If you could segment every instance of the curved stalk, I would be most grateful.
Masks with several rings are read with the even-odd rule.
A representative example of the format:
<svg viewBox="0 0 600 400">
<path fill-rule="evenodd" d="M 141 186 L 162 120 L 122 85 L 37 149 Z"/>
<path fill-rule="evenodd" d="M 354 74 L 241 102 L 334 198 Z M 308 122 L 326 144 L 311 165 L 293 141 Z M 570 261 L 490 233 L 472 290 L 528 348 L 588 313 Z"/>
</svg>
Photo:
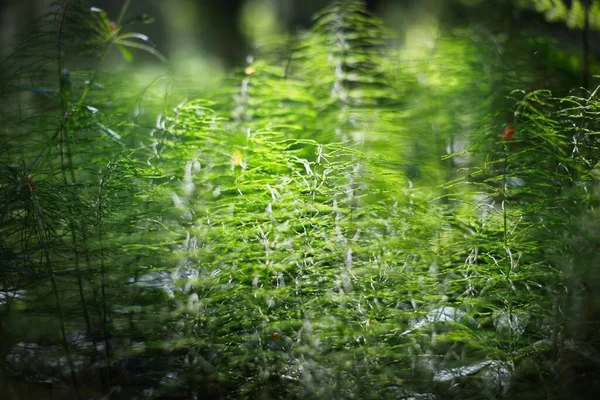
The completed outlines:
<svg viewBox="0 0 600 400">
<path fill-rule="evenodd" d="M 77 275 L 77 281 L 79 294 L 85 323 L 88 336 L 92 342 L 94 350 L 92 354 L 92 361 L 95 361 L 95 354 L 97 346 L 91 325 L 85 294 L 77 246 L 76 224 L 72 216 L 69 220 L 69 226 L 71 234 L 71 242 L 75 258 L 75 268 Z M 64 63 L 62 55 L 62 44 L 65 16 L 71 3 L 68 2 L 64 10 L 58 35 L 57 56 L 58 54 L 58 71 L 60 92 L 62 96 L 61 104 L 63 115 L 67 113 L 68 102 L 64 78 L 63 80 Z M 76 182 L 68 138 L 64 128 L 64 124 L 61 124 L 61 128 L 59 131 L 61 135 L 60 146 L 61 172 L 63 177 L 63 181 L 66 186 L 69 183 L 66 172 L 67 168 L 70 172 L 71 184 Z M 85 248 L 86 238 L 85 231 L 82 230 L 84 251 L 87 255 Z M 66 155 L 68 164 L 65 168 L 65 146 L 66 148 Z"/>
</svg>

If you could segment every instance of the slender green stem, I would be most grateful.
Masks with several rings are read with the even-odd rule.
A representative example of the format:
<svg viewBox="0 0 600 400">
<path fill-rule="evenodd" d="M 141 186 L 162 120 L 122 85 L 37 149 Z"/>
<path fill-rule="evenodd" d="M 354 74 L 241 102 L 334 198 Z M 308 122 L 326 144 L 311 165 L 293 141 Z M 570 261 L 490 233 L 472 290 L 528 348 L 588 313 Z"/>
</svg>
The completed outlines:
<svg viewBox="0 0 600 400">
<path fill-rule="evenodd" d="M 132 0 L 125 0 L 125 1 L 122 7 L 121 8 L 120 13 L 116 22 L 116 25 L 119 26 L 122 24 L 123 20 L 128 9 L 130 5 L 131 1 Z"/>
<path fill-rule="evenodd" d="M 79 391 L 79 387 L 72 355 L 69 342 L 66 331 L 65 320 L 59 293 L 58 285 L 52 259 L 51 254 L 46 241 L 47 230 L 45 224 L 45 217 L 41 206 L 35 197 L 36 196 L 32 196 L 32 200 L 35 213 L 36 225 L 35 227 L 38 239 L 43 253 L 51 283 L 52 291 L 54 296 L 61 333 L 69 367 L 74 387 L 77 393 L 77 397 L 81 398 Z"/>
<path fill-rule="evenodd" d="M 591 4 L 592 0 L 584 0 L 584 26 L 582 32 L 583 62 L 582 60 L 582 85 L 584 89 L 589 89 L 590 69 L 590 45 L 589 41 L 590 31 L 590 16 Z"/>
<path fill-rule="evenodd" d="M 91 88 L 93 87 L 100 71 L 100 68 L 112 45 L 112 41 L 108 41 L 105 45 L 92 72 L 91 76 L 84 88 L 75 106 L 75 110 L 80 109 L 87 97 Z M 60 125 L 54 134 L 51 138 L 47 147 L 43 148 L 29 165 L 27 170 L 32 170 L 33 168 L 44 153 L 49 150 L 56 139 L 61 135 L 61 131 L 63 130 L 72 114 L 69 110 L 63 110 L 63 117 Z M 131 0 L 127 0 L 120 13 L 124 15 Z M 59 75 L 62 71 L 63 59 L 61 54 L 58 61 L 59 67 Z M 63 20 L 64 20 L 67 9 L 66 7 L 63 14 Z"/>
<path fill-rule="evenodd" d="M 509 246 L 508 219 L 507 200 L 508 166 L 509 168 L 508 159 L 508 146 L 505 142 L 504 153 L 503 184 L 502 192 L 503 194 L 502 206 L 503 218 L 503 246 L 505 254 L 504 257 L 504 268 L 507 282 L 508 312 L 509 331 L 511 335 L 511 343 L 510 341 L 511 355 L 514 343 L 512 339 L 513 337 L 513 309 L 511 273 L 512 267 L 512 262 L 509 258 L 509 251 L 508 244 Z"/>
<path fill-rule="evenodd" d="M 112 44 L 112 40 L 106 43 L 106 45 L 101 53 L 97 63 L 87 84 L 85 85 L 84 90 L 76 104 L 76 108 L 80 108 L 85 100 L 91 87 L 93 86 L 96 80 L 99 73 L 101 64 L 108 53 Z M 131 0 L 126 0 L 124 4 L 121 9 L 119 17 L 117 21 L 117 26 L 120 25 L 128 8 L 130 4 Z"/>
<path fill-rule="evenodd" d="M 105 344 L 105 351 L 110 372 L 111 364 L 110 327 L 109 324 L 108 308 L 106 292 L 106 274 L 104 248 L 104 237 L 102 216 L 103 214 L 103 192 L 107 177 L 110 172 L 111 164 L 109 163 L 107 167 L 107 175 L 103 176 L 100 183 L 98 198 L 97 216 L 98 234 L 98 238 L 100 246 L 99 251 L 100 264 L 101 284 L 102 319 L 103 323 L 103 333 Z M 110 373 L 109 371 L 109 380 L 110 378 Z"/>
<path fill-rule="evenodd" d="M 77 281 L 81 305 L 88 336 L 91 340 L 94 348 L 94 355 L 97 347 L 90 320 L 80 265 L 76 224 L 72 214 L 69 220 L 69 225 L 71 236 L 71 243 L 75 258 L 75 268 L 77 275 Z M 67 170 L 70 171 L 71 184 L 76 182 L 69 142 L 68 133 L 66 132 L 64 123 L 61 123 L 59 131 L 60 135 L 60 149 L 61 171 L 65 185 L 69 184 L 67 177 Z M 58 37 L 57 53 L 58 61 L 58 75 L 60 87 L 60 92 L 63 97 L 61 100 L 61 104 L 63 115 L 67 115 L 68 100 L 65 91 L 63 75 L 64 63 L 62 53 L 62 45 L 63 31 L 65 23 L 65 16 L 71 3 L 66 4 L 60 26 Z M 84 247 L 86 242 L 85 233 L 85 229 L 82 232 Z M 65 148 L 66 152 L 67 165 L 65 165 Z"/>
</svg>

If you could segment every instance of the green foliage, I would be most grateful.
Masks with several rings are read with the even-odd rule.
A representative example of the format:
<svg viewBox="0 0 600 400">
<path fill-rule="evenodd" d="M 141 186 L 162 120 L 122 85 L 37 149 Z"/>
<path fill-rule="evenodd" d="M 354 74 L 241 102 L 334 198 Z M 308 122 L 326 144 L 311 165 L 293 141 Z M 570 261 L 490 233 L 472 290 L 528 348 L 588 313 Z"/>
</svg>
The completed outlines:
<svg viewBox="0 0 600 400">
<path fill-rule="evenodd" d="M 297 38 L 283 57 L 277 46 L 249 59 L 244 72 L 233 73 L 216 92 L 172 106 L 159 77 L 143 87 L 122 89 L 128 75 L 113 76 L 100 65 L 113 46 L 129 61 L 134 47 L 162 58 L 140 33 L 122 33 L 125 8 L 114 24 L 105 12 L 75 2 L 57 3 L 58 31 L 78 35 L 61 37 L 54 68 L 34 72 L 24 65 L 6 88 L 18 104 L 0 103 L 8 124 L 2 127 L 0 140 L 10 151 L 1 155 L 0 194 L 0 294 L 2 370 L 37 381 L 66 381 L 80 396 L 115 393 L 118 385 L 124 397 L 293 398 L 542 398 L 553 392 L 563 395 L 582 381 L 562 373 L 572 362 L 597 363 L 595 326 L 579 320 L 593 289 L 600 286 L 593 278 L 594 230 L 573 221 L 598 221 L 598 93 L 578 91 L 558 99 L 547 90 L 511 91 L 519 83 L 536 81 L 540 70 L 507 71 L 496 59 L 507 44 L 467 40 L 469 32 L 433 39 L 427 58 L 412 58 L 414 48 L 396 48 L 392 35 L 356 1 L 338 2 L 317 15 L 313 29 Z M 76 70 L 77 61 L 60 51 L 87 42 L 98 65 L 91 70 Z M 497 137 L 507 122 L 515 128 L 514 136 Z M 41 361 L 23 366 L 32 351 Z M 84 26 L 69 23 L 80 17 Z M 148 22 L 145 16 L 130 21 Z"/>
<path fill-rule="evenodd" d="M 591 28 L 596 30 L 600 29 L 600 3 L 593 0 L 576 0 L 569 2 L 562 0 L 517 0 L 516 2 L 519 7 L 532 9 L 543 14 L 548 21 L 553 22 L 562 22 L 572 29 L 582 29 L 585 24 L 585 13 L 586 2 L 590 2 L 589 9 L 589 23 Z"/>
</svg>

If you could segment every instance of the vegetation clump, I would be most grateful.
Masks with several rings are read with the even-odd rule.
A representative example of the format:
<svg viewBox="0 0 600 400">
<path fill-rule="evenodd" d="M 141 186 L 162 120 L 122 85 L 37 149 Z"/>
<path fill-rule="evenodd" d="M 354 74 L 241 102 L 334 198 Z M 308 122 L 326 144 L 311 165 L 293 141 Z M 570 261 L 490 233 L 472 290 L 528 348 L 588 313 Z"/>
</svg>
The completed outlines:
<svg viewBox="0 0 600 400">
<path fill-rule="evenodd" d="M 582 399 L 598 390 L 598 356 L 597 309 L 592 293 L 600 286 L 593 268 L 597 260 L 599 91 L 575 90 L 560 98 L 548 90 L 523 90 L 500 84 L 492 51 L 516 50 L 503 41 L 471 41 L 468 34 L 440 37 L 427 56 L 417 59 L 358 1 L 338 1 L 317 15 L 312 30 L 295 38 L 292 51 L 281 53 L 280 43 L 258 50 L 243 69 L 230 74 L 220 87 L 195 99 L 180 99 L 166 76 L 119 94 L 116 89 L 132 78 L 127 68 L 114 73 L 104 66 L 115 50 L 128 62 L 140 50 L 166 62 L 145 35 L 128 31 L 129 23 L 151 22 L 148 17 L 125 19 L 129 0 L 114 22 L 105 12 L 78 1 L 60 1 L 44 21 L 51 33 L 32 34 L 6 63 L 11 74 L 3 84 L 1 141 L 0 208 L 0 390 L 17 399 L 40 394 L 20 387 L 18 379 L 52 386 L 55 398 L 338 398 L 342 399 L 421 398 L 561 398 L 573 392 Z M 49 60 L 27 53 L 35 47 L 57 51 Z M 516 78 L 535 82 L 537 71 L 515 70 Z"/>
</svg>

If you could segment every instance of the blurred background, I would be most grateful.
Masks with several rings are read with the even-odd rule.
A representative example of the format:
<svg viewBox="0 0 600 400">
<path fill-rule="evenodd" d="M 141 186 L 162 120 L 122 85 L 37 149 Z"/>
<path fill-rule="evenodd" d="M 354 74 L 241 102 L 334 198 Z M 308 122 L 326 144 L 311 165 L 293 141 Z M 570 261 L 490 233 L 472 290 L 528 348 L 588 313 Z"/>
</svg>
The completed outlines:
<svg viewBox="0 0 600 400">
<path fill-rule="evenodd" d="M 159 51 L 166 55 L 176 68 L 193 70 L 199 80 L 211 80 L 225 68 L 243 65 L 247 56 L 270 39 L 309 29 L 314 14 L 331 2 L 324 0 L 133 0 L 128 11 L 130 15 L 149 14 L 156 22 L 144 28 L 144 33 L 150 37 Z M 567 1 L 521 0 L 367 0 L 367 9 L 386 23 L 399 39 L 407 42 L 416 36 L 422 39 L 445 32 L 467 28 L 477 33 L 503 34 L 511 38 L 519 38 L 520 33 L 534 31 L 538 35 L 549 38 L 560 48 L 580 54 L 585 7 L 591 7 L 588 47 L 590 52 L 597 56 L 600 52 L 598 5 L 586 0 Z M 19 36 L 29 32 L 36 20 L 51 9 L 52 0 L 0 0 L 0 54 L 7 56 L 18 41 Z M 107 11 L 108 15 L 116 18 L 122 5 L 123 0 L 90 0 L 89 4 Z M 150 57 L 138 57 L 138 61 L 154 60 Z M 507 63 L 518 61 L 507 59 Z"/>
</svg>

